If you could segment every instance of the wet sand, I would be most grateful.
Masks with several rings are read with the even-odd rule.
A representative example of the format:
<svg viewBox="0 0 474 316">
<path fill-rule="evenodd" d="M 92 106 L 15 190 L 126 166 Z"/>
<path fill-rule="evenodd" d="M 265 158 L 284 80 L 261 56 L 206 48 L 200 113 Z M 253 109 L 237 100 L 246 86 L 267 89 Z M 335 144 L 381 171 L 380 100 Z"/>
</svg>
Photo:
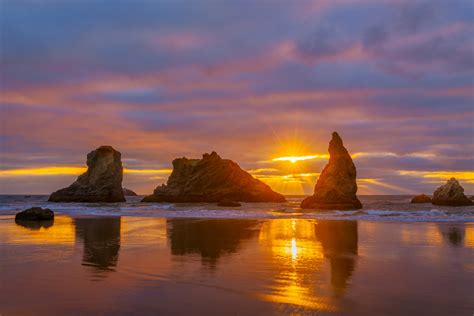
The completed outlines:
<svg viewBox="0 0 474 316">
<path fill-rule="evenodd" d="M 253 220 L 243 219 L 176 219 L 132 217 L 73 217 L 58 215 L 53 224 L 21 226 L 15 223 L 12 215 L 0 216 L 0 254 L 1 280 L 0 315 L 88 314 L 239 315 L 304 314 L 399 315 L 471 315 L 474 310 L 474 223 L 420 223 L 349 221 L 331 221 L 296 219 Z"/>
</svg>

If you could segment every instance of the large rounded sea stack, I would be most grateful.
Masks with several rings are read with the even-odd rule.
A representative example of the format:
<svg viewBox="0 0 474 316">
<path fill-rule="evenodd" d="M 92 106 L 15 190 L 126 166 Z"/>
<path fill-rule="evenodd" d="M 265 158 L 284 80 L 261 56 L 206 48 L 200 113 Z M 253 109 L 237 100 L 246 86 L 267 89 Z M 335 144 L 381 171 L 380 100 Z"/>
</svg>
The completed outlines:
<svg viewBox="0 0 474 316">
<path fill-rule="evenodd" d="M 451 178 L 446 184 L 441 186 L 434 192 L 432 200 L 432 204 L 442 206 L 466 206 L 474 204 L 464 193 L 464 189 L 455 178 Z"/>
<path fill-rule="evenodd" d="M 356 168 L 349 153 L 343 145 L 343 142 L 337 132 L 333 132 L 328 151 L 330 155 L 329 161 L 323 170 L 315 186 L 314 194 L 304 199 L 301 204 L 301 208 L 308 209 L 343 210 L 350 210 L 363 208 L 357 197 Z"/>
<path fill-rule="evenodd" d="M 200 202 L 217 203 L 226 200 L 236 202 L 284 202 L 286 197 L 274 191 L 267 185 L 240 168 L 238 164 L 228 159 L 222 159 L 215 151 L 210 154 L 204 154 L 202 159 L 196 159 L 178 158 L 173 161 L 173 170 L 165 186 L 164 184 L 155 189 L 153 194 L 145 197 L 142 202 L 152 202 L 191 203 Z"/>
<path fill-rule="evenodd" d="M 432 201 L 431 197 L 425 194 L 421 194 L 412 198 L 411 203 L 414 204 L 431 203 Z"/>
<path fill-rule="evenodd" d="M 78 177 L 76 181 L 68 187 L 59 190 L 51 194 L 48 201 L 55 202 L 124 202 L 125 200 L 122 188 L 123 168 L 121 160 L 121 153 L 117 151 L 111 146 L 101 146 L 87 155 L 87 164 L 88 168 L 86 172 Z"/>
</svg>

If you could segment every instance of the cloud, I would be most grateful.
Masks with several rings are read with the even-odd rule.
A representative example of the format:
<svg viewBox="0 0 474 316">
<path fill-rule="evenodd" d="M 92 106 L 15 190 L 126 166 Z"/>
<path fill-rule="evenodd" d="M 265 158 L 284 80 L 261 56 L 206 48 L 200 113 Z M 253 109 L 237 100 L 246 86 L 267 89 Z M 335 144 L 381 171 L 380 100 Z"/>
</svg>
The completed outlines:
<svg viewBox="0 0 474 316">
<path fill-rule="evenodd" d="M 44 166 L 82 166 L 86 153 L 101 145 L 109 144 L 120 150 L 128 169 L 169 169 L 174 158 L 182 156 L 200 157 L 202 153 L 216 150 L 223 156 L 237 161 L 246 170 L 261 170 L 254 175 L 264 176 L 283 192 L 312 192 L 317 176 L 300 176 L 319 173 L 326 159 L 299 160 L 291 167 L 288 161 L 270 161 L 276 157 L 326 155 L 330 133 L 335 130 L 340 132 L 357 165 L 361 179 L 374 179 L 378 182 L 361 181 L 361 193 L 403 193 L 400 189 L 429 192 L 434 188 L 423 176 L 400 175 L 398 171 L 460 172 L 474 168 L 473 110 L 472 5 L 469 1 L 446 2 L 437 0 L 412 3 L 408 1 L 321 1 L 300 3 L 290 6 L 284 1 L 271 3 L 250 1 L 228 4 L 211 1 L 181 4 L 149 1 L 105 1 L 98 3 L 90 1 L 45 2 L 5 0 L 2 6 L 4 13 L 0 23 L 2 45 L 0 99 L 0 157 L 3 169 L 22 170 Z M 63 175 L 37 177 L 30 183 L 25 179 L 1 177 L 0 182 L 4 192 L 53 190 L 72 181 Z M 142 174 L 127 174 L 127 186 L 136 185 L 142 193 L 147 193 L 167 179 L 152 179 Z M 290 175 L 300 175 L 296 178 L 281 178 Z M 274 176 L 280 176 L 281 187 Z"/>
</svg>

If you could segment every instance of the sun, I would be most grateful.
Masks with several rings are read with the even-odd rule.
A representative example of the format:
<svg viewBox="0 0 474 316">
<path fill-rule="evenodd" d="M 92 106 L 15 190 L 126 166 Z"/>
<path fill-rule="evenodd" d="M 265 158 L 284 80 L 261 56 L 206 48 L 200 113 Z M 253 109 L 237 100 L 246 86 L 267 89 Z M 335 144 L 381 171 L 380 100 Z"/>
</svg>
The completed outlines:
<svg viewBox="0 0 474 316">
<path fill-rule="evenodd" d="M 328 158 L 328 155 L 323 155 L 315 154 L 315 155 L 295 156 L 290 156 L 273 158 L 272 161 L 288 161 L 293 164 L 299 161 L 309 160 L 314 159 L 324 159 Z"/>
</svg>

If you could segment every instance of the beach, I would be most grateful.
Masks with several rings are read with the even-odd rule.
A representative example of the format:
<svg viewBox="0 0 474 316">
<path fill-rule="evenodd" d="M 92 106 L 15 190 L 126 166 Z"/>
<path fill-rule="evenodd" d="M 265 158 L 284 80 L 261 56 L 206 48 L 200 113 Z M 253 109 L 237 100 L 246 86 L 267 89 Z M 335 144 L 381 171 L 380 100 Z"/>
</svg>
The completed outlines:
<svg viewBox="0 0 474 316">
<path fill-rule="evenodd" d="M 0 310 L 1 315 L 91 314 L 234 315 L 311 314 L 390 315 L 413 314 L 436 315 L 470 315 L 474 309 L 472 294 L 474 279 L 474 224 L 468 209 L 464 220 L 445 219 L 413 221 L 402 216 L 381 216 L 377 219 L 328 220 L 285 211 L 283 215 L 243 218 L 224 212 L 230 218 L 206 218 L 194 209 L 194 217 L 163 216 L 156 210 L 141 209 L 134 214 L 132 207 L 121 205 L 124 217 L 107 208 L 95 214 L 92 205 L 85 206 L 81 213 L 64 210 L 75 205 L 60 205 L 53 224 L 41 225 L 19 225 L 14 222 L 14 202 L 10 202 L 10 212 L 3 207 L 0 217 L 0 264 L 2 268 Z"/>
</svg>

